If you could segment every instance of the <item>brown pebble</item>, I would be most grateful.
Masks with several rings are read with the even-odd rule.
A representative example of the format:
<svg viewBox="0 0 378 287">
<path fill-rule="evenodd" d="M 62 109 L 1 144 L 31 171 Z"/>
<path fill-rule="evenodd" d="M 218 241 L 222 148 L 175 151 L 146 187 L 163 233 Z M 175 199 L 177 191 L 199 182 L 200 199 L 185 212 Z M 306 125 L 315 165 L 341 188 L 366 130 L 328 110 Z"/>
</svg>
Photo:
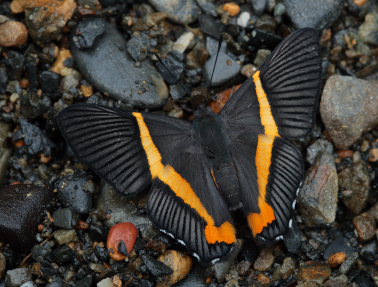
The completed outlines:
<svg viewBox="0 0 378 287">
<path fill-rule="evenodd" d="M 348 158 L 353 156 L 353 151 L 351 150 L 339 150 L 338 153 L 339 157 L 342 158 Z"/>
<path fill-rule="evenodd" d="M 0 46 L 5 47 L 10 47 L 19 46 L 25 44 L 27 41 L 28 35 L 28 31 L 26 27 L 23 23 L 16 21 L 8 21 L 0 25 Z"/>
<path fill-rule="evenodd" d="M 184 254 L 175 250 L 168 250 L 157 259 L 173 270 L 173 273 L 164 277 L 158 284 L 157 286 L 170 286 L 178 282 L 188 275 L 191 270 L 193 265 L 193 261 L 192 257 Z"/>
<path fill-rule="evenodd" d="M 72 74 L 72 69 L 68 67 L 66 67 L 64 63 L 65 63 L 66 60 L 72 57 L 70 50 L 62 48 L 62 49 L 59 50 L 58 56 L 51 69 L 51 71 L 58 74 L 62 76 L 67 76 L 71 74 Z"/>
<path fill-rule="evenodd" d="M 261 272 L 266 271 L 271 268 L 271 267 L 274 262 L 274 255 L 272 254 L 272 250 L 267 248 L 262 250 L 261 251 L 258 258 L 256 260 L 254 264 L 254 269 Z"/>
<path fill-rule="evenodd" d="M 353 0 L 353 1 L 357 6 L 361 7 L 365 5 L 368 1 L 369 0 Z"/>
<path fill-rule="evenodd" d="M 223 9 L 224 11 L 229 13 L 231 16 L 235 16 L 239 14 L 241 9 L 240 10 L 240 6 L 233 2 L 229 2 L 231 3 L 227 3 L 223 5 Z"/>
<path fill-rule="evenodd" d="M 372 148 L 369 152 L 369 161 L 372 162 L 377 162 L 378 160 L 378 148 Z"/>
<path fill-rule="evenodd" d="M 338 252 L 336 253 L 335 253 L 329 257 L 328 261 L 332 268 L 336 268 L 343 263 L 344 263 L 347 258 L 347 254 L 344 252 Z"/>
<path fill-rule="evenodd" d="M 359 215 L 355 217 L 354 216 L 353 223 L 355 228 L 357 232 L 358 236 L 361 241 L 367 241 L 371 239 L 375 236 L 376 226 L 374 216 L 369 213 L 363 213 Z"/>
<path fill-rule="evenodd" d="M 86 85 L 82 85 L 81 84 L 80 89 L 84 97 L 88 98 L 92 96 L 93 94 L 93 90 L 92 86 Z"/>
<path fill-rule="evenodd" d="M 317 282 L 321 284 L 322 283 L 330 277 L 331 273 L 331 269 L 329 265 L 329 264 L 321 262 L 315 261 L 306 261 L 308 262 L 301 263 L 299 269 L 298 280 L 303 281 L 313 281 Z"/>
<path fill-rule="evenodd" d="M 269 284 L 270 282 L 270 281 L 269 277 L 262 273 L 260 273 L 259 275 L 258 273 L 257 279 L 260 283 L 265 284 Z"/>
<path fill-rule="evenodd" d="M 16 14 L 24 12 L 25 9 L 29 9 L 37 7 L 41 7 L 47 5 L 52 0 L 13 0 L 10 6 L 12 13 Z"/>
<path fill-rule="evenodd" d="M 246 77 L 249 78 L 253 76 L 253 75 L 258 69 L 255 65 L 249 64 L 245 64 L 247 65 L 242 66 L 240 73 Z"/>
</svg>

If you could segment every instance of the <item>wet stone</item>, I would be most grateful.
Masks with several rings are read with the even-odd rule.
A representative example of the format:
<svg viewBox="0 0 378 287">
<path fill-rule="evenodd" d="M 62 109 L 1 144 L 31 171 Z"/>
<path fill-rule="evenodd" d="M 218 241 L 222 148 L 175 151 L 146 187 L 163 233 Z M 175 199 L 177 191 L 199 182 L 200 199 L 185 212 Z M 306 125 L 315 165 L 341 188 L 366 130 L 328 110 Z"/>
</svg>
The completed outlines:
<svg viewBox="0 0 378 287">
<path fill-rule="evenodd" d="M 198 17 L 201 11 L 194 0 L 149 0 L 148 2 L 158 11 L 167 13 L 169 19 L 177 23 L 182 24 L 188 24 L 194 22 Z"/>
<path fill-rule="evenodd" d="M 358 30 L 358 34 L 362 41 L 368 44 L 377 45 L 378 45 L 378 33 L 377 29 L 378 21 L 378 13 L 370 13 L 365 16 L 365 20 L 363 24 L 361 25 L 360 26 Z"/>
<path fill-rule="evenodd" d="M 57 181 L 55 185 L 58 190 L 58 194 L 59 198 L 66 207 L 70 207 L 76 212 L 81 214 L 84 213 L 88 213 L 92 207 L 92 194 L 95 190 L 95 187 L 93 181 L 87 177 L 85 173 L 80 172 L 73 175 L 69 175 L 61 178 Z"/>
<path fill-rule="evenodd" d="M 332 155 L 325 151 L 324 150 L 318 157 L 315 163 L 308 171 L 304 182 L 298 196 L 299 210 L 306 225 L 312 227 L 330 224 L 330 223 L 334 222 L 336 214 L 338 197 L 338 182 L 337 173 L 333 157 Z"/>
<path fill-rule="evenodd" d="M 367 204 L 370 186 L 370 178 L 367 165 L 363 161 L 359 161 L 355 163 L 354 162 L 353 166 L 346 168 L 341 171 L 338 176 L 339 180 L 339 189 L 342 195 L 344 205 L 348 207 L 354 214 L 359 214 Z"/>
<path fill-rule="evenodd" d="M 378 93 L 377 85 L 371 82 L 347 76 L 333 75 L 327 81 L 321 98 L 320 109 L 321 117 L 328 133 L 335 145 L 340 149 L 346 149 L 356 141 L 365 132 L 378 124 L 378 117 L 375 116 L 378 114 Z"/>
<path fill-rule="evenodd" d="M 7 271 L 5 280 L 6 286 L 13 287 L 18 287 L 24 283 L 31 280 L 32 279 L 32 275 L 30 270 L 27 268 L 16 268 L 18 269 L 9 270 Z"/>
<path fill-rule="evenodd" d="M 153 66 L 146 61 L 142 62 L 140 67 L 135 67 L 134 62 L 125 51 L 126 49 L 126 42 L 120 32 L 113 26 L 101 19 L 105 26 L 105 32 L 101 34 L 92 47 L 87 49 L 79 48 L 76 44 L 75 35 L 81 34 L 92 33 L 93 26 L 85 30 L 80 29 L 80 23 L 74 30 L 71 39 L 73 56 L 80 71 L 91 84 L 101 91 L 109 93 L 112 97 L 134 107 L 147 108 L 155 108 L 161 106 L 165 101 L 168 96 L 168 89 L 163 79 Z M 84 21 L 99 21 L 98 18 L 91 18 Z"/>
<path fill-rule="evenodd" d="M 269 270 L 274 262 L 274 256 L 271 249 L 263 249 L 262 251 L 261 249 L 259 256 L 256 260 L 254 264 L 254 269 L 261 272 Z"/>
<path fill-rule="evenodd" d="M 165 275 L 169 275 L 173 273 L 173 270 L 163 263 L 161 262 L 149 255 L 144 253 L 145 254 L 141 254 L 142 259 L 148 270 L 153 276 L 157 277 Z"/>
<path fill-rule="evenodd" d="M 3 187 L 0 193 L 0 238 L 5 242 L 10 243 L 15 250 L 24 250 L 31 247 L 34 242 L 38 224 L 43 215 L 43 211 L 51 199 L 52 195 L 51 191 L 49 189 L 35 186 L 33 185 L 20 184 Z"/>
<path fill-rule="evenodd" d="M 298 280 L 303 281 L 314 281 L 321 284 L 330 277 L 331 273 L 331 269 L 329 265 L 325 263 L 314 261 L 306 261 L 308 262 L 301 263 L 299 268 L 298 279 Z"/>
<path fill-rule="evenodd" d="M 24 141 L 30 154 L 35 155 L 43 152 L 46 156 L 51 154 L 51 150 L 54 146 L 54 144 L 38 126 L 34 125 L 23 119 L 20 120 L 22 135 L 23 133 Z"/>
<path fill-rule="evenodd" d="M 160 60 L 156 65 L 160 73 L 164 79 L 169 85 L 173 85 L 179 82 L 185 67 L 185 63 L 184 62 L 185 58 L 184 54 L 181 53 L 176 51 L 172 51 L 166 58 L 161 59 L 161 63 Z"/>
<path fill-rule="evenodd" d="M 308 27 L 320 30 L 331 26 L 334 21 L 339 17 L 343 8 L 344 0 L 314 0 L 309 2 L 300 0 L 284 0 L 283 3 L 285 7 L 287 13 L 291 20 L 297 28 L 303 28 Z"/>
<path fill-rule="evenodd" d="M 41 86 L 42 91 L 46 92 L 47 93 L 52 93 L 56 92 L 58 87 L 60 83 L 60 75 L 55 73 L 51 71 L 42 71 L 39 75 L 39 82 Z"/>
<path fill-rule="evenodd" d="M 60 208 L 62 209 L 57 209 L 53 214 L 54 221 L 54 225 L 61 228 L 67 229 L 71 229 L 76 223 L 76 218 L 75 214 L 71 208 Z"/>
<path fill-rule="evenodd" d="M 367 241 L 373 238 L 375 235 L 376 226 L 375 219 L 371 214 L 367 213 L 364 213 L 357 216 L 353 219 L 353 223 L 356 231 L 357 231 L 358 236 L 361 241 Z"/>
</svg>

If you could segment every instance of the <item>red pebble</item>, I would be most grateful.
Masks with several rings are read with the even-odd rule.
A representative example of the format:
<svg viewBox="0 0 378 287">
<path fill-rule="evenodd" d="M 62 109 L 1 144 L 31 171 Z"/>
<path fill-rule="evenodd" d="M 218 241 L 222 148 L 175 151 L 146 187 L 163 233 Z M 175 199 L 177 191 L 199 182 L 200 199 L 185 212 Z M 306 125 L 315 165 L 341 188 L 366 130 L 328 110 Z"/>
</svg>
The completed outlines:
<svg viewBox="0 0 378 287">
<path fill-rule="evenodd" d="M 118 247 L 122 240 L 124 241 L 128 254 L 133 250 L 136 240 L 138 236 L 138 231 L 136 227 L 133 223 L 127 222 L 123 222 L 125 223 L 120 223 L 115 225 L 110 229 L 107 240 L 107 247 L 109 251 L 109 254 L 113 260 L 120 261 L 126 259 L 128 256 L 118 251 Z"/>
</svg>

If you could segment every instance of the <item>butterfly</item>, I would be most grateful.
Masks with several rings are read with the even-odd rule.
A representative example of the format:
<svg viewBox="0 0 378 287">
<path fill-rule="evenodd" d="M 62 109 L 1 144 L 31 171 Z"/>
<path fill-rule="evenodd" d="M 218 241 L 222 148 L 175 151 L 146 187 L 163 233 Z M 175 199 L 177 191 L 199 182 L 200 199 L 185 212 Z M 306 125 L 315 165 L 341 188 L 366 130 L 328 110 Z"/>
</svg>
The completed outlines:
<svg viewBox="0 0 378 287">
<path fill-rule="evenodd" d="M 314 30 L 307 28 L 295 31 L 281 42 L 254 75 L 250 78 L 235 92 L 219 114 L 203 108 L 196 112 L 193 122 L 166 116 L 149 113 L 133 112 L 92 104 L 74 104 L 57 115 L 57 123 L 66 141 L 77 157 L 122 194 L 130 196 L 150 189 L 147 212 L 154 224 L 183 244 L 202 263 L 206 264 L 224 258 L 230 251 L 237 240 L 235 227 L 229 210 L 241 208 L 254 238 L 264 242 L 282 238 L 289 228 L 296 197 L 304 173 L 303 160 L 299 150 L 287 140 L 305 136 L 312 128 L 319 99 L 321 79 L 320 51 L 318 33 Z"/>
</svg>

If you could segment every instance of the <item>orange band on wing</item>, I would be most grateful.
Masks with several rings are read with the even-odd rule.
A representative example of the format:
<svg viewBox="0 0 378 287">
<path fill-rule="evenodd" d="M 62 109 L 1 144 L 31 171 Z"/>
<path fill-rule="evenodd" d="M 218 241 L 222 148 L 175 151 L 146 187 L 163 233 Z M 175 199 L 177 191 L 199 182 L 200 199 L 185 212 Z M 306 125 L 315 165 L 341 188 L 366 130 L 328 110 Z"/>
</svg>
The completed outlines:
<svg viewBox="0 0 378 287">
<path fill-rule="evenodd" d="M 275 136 L 279 136 L 278 128 L 275 121 L 273 116 L 272 113 L 270 104 L 261 82 L 260 75 L 260 71 L 257 71 L 253 76 L 254 81 L 256 89 L 256 94 L 259 102 L 260 110 L 260 116 L 262 124 L 263 125 L 265 130 L 265 134 Z"/>
<path fill-rule="evenodd" d="M 233 226 L 230 222 L 225 222 L 219 227 L 215 226 L 214 220 L 203 205 L 200 199 L 194 191 L 189 182 L 184 178 L 170 165 L 164 166 L 162 162 L 162 157 L 151 136 L 142 114 L 134 112 L 133 115 L 137 120 L 139 128 L 142 145 L 145 151 L 146 152 L 152 178 L 158 178 L 170 187 L 173 192 L 192 208 L 206 221 L 207 225 L 205 231 L 205 235 L 208 243 L 213 244 L 217 242 L 225 242 L 229 244 L 236 242 L 235 230 Z"/>
<path fill-rule="evenodd" d="M 256 153 L 256 165 L 258 173 L 258 181 L 259 193 L 258 204 L 260 211 L 259 213 L 252 213 L 248 214 L 247 218 L 249 225 L 252 230 L 254 235 L 262 232 L 263 228 L 274 221 L 276 219 L 275 217 L 273 208 L 267 203 L 266 198 L 268 182 L 270 173 L 270 169 L 272 157 L 272 152 L 274 140 L 275 136 L 264 135 L 260 134 L 258 137 L 258 141 Z"/>
</svg>

